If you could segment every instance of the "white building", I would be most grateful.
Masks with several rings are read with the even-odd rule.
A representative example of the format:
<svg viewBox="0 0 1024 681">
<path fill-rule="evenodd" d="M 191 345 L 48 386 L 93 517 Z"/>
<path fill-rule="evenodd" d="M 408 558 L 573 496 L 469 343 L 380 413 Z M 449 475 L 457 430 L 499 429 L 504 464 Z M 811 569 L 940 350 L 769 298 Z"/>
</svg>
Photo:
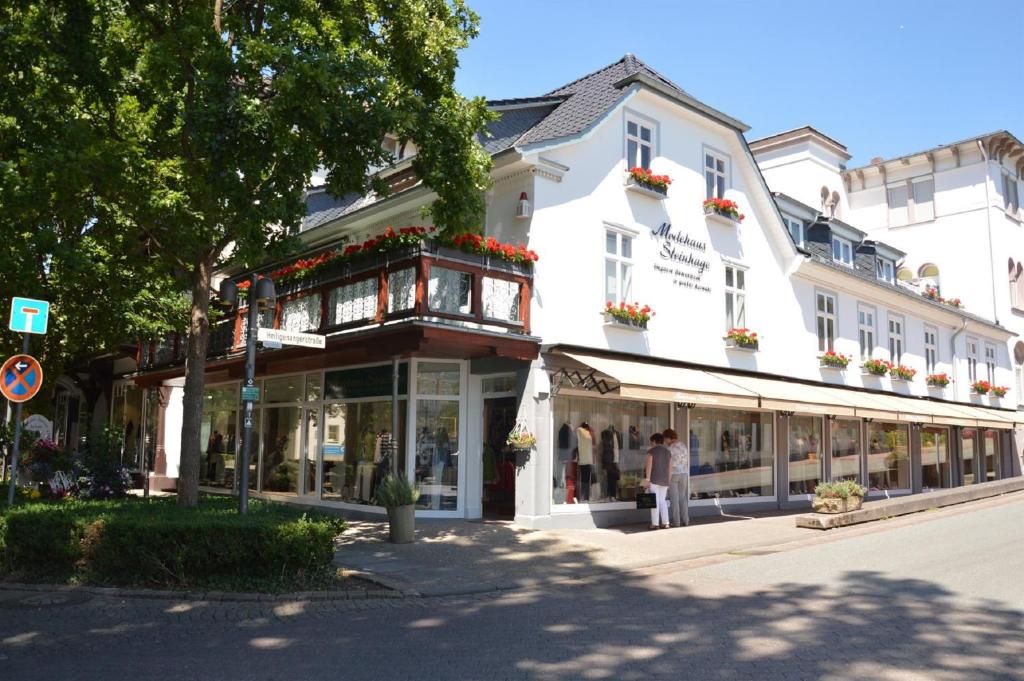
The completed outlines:
<svg viewBox="0 0 1024 681">
<path fill-rule="evenodd" d="M 755 145 L 761 169 L 744 137 L 746 125 L 705 105 L 629 54 L 615 63 L 542 96 L 490 103 L 501 116 L 483 142 L 495 161 L 483 234 L 539 253 L 533 267 L 433 243 L 392 249 L 373 242 L 373 257 L 337 257 L 340 250 L 386 230 L 415 224 L 433 196 L 412 174 L 406 157 L 382 172 L 395 191 L 387 198 L 332 197 L 313 189 L 302 237 L 310 257 L 330 251 L 331 260 L 302 280 L 278 283 L 279 302 L 263 323 L 327 334 L 327 350 L 273 349 L 260 354 L 261 395 L 251 479 L 257 494 L 377 513 L 372 490 L 386 470 L 404 471 L 421 489 L 420 514 L 443 517 L 501 516 L 529 526 L 592 526 L 639 520 L 635 502 L 650 434 L 673 426 L 690 444 L 694 512 L 715 513 L 719 504 L 758 509 L 805 505 L 818 480 L 845 477 L 861 480 L 879 494 L 909 493 L 1021 474 L 1010 453 L 1016 391 L 1004 400 L 971 398 L 964 387 L 969 338 L 992 345 L 991 371 L 997 384 L 1012 384 L 1013 368 L 1007 349 L 1013 333 L 980 310 L 939 304 L 896 282 L 897 267 L 915 256 L 913 247 L 853 222 L 842 173 L 845 149 L 814 131 Z M 231 489 L 238 442 L 241 317 L 226 321 L 210 354 L 203 474 L 207 485 Z M 134 382 L 148 389 L 180 382 L 180 354 L 173 343 L 163 359 L 151 348 Z M 891 359 L 918 372 L 912 381 L 861 376 L 861 358 Z M 634 302 L 654 308 L 650 323 L 629 325 L 605 314 L 606 305 Z M 666 192 L 631 179 L 633 166 L 672 178 Z M 735 201 L 743 220 L 704 211 L 708 197 Z M 757 348 L 737 347 L 723 338 L 731 327 L 757 332 Z M 513 428 L 534 433 L 537 446 L 524 451 L 505 446 Z M 822 367 L 818 356 L 829 350 L 854 357 L 846 370 Z M 807 177 L 829 190 L 826 218 L 805 186 Z M 809 158 L 783 196 L 770 193 L 803 155 Z M 923 376 L 946 373 L 955 379 L 946 389 L 928 388 Z"/>
</svg>

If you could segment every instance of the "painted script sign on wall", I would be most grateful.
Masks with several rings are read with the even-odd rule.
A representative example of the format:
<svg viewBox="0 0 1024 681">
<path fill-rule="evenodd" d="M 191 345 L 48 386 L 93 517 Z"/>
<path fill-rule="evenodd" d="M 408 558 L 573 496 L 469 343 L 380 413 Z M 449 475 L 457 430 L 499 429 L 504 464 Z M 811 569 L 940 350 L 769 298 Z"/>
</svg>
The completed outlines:
<svg viewBox="0 0 1024 681">
<path fill-rule="evenodd" d="M 651 230 L 652 237 L 660 242 L 658 253 L 663 263 L 654 264 L 655 271 L 673 279 L 673 285 L 688 289 L 711 293 L 710 287 L 703 282 L 704 275 L 710 267 L 710 263 L 706 258 L 707 242 L 692 237 L 672 230 L 671 223 L 662 223 L 660 226 Z"/>
</svg>

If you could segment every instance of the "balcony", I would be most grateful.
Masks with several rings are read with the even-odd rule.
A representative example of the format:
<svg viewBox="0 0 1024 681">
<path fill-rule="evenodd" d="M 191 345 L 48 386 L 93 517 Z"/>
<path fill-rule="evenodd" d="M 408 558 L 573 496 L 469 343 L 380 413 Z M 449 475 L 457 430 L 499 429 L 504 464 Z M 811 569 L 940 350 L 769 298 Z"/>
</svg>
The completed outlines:
<svg viewBox="0 0 1024 681">
<path fill-rule="evenodd" d="M 504 337 L 537 344 L 530 336 L 530 303 L 532 292 L 532 266 L 511 262 L 491 256 L 474 254 L 426 241 L 418 245 L 353 261 L 330 262 L 306 278 L 276 284 L 277 296 L 275 310 L 260 313 L 260 326 L 326 334 L 329 347 L 333 340 L 381 329 L 393 329 L 405 322 L 486 335 L 492 343 Z M 247 323 L 247 308 L 242 308 L 229 317 L 212 325 L 207 357 L 212 360 L 236 356 L 243 352 Z M 184 335 L 140 346 L 140 370 L 153 371 L 183 364 L 187 340 Z"/>
</svg>

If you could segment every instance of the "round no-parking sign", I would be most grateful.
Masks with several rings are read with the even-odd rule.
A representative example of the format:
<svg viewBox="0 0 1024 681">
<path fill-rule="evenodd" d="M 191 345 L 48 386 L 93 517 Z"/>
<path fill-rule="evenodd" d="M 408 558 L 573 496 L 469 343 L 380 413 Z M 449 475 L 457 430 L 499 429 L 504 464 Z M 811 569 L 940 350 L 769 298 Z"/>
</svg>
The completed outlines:
<svg viewBox="0 0 1024 681">
<path fill-rule="evenodd" d="M 43 379 L 42 369 L 38 361 L 29 355 L 20 354 L 11 357 L 0 368 L 0 393 L 10 401 L 15 403 L 29 401 L 39 392 Z"/>
</svg>

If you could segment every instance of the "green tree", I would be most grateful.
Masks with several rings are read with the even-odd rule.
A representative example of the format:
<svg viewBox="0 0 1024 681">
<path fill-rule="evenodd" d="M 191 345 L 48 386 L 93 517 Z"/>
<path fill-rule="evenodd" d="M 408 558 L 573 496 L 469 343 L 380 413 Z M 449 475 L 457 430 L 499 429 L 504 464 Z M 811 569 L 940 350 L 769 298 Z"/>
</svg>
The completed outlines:
<svg viewBox="0 0 1024 681">
<path fill-rule="evenodd" d="M 6 17 L 21 35 L 34 31 L 43 54 L 76 53 L 81 59 L 58 78 L 77 105 L 90 112 L 90 130 L 103 141 L 101 158 L 110 160 L 96 199 L 183 278 L 190 293 L 179 494 L 183 506 L 197 503 L 201 412 L 212 274 L 230 246 L 232 257 L 250 265 L 287 246 L 304 213 L 302 194 L 314 169 L 325 168 L 328 188 L 335 194 L 386 190 L 379 178 L 367 183 L 368 170 L 390 162 L 380 143 L 387 132 L 413 141 L 418 149 L 413 169 L 439 195 L 431 208 L 435 223 L 446 229 L 463 230 L 482 210 L 490 159 L 474 139 L 489 117 L 483 100 L 465 100 L 453 89 L 457 54 L 476 35 L 477 18 L 461 0 L 235 0 L 132 2 L 125 0 L 14 0 Z M 48 68 L 47 56 L 40 56 L 31 68 Z"/>
</svg>

